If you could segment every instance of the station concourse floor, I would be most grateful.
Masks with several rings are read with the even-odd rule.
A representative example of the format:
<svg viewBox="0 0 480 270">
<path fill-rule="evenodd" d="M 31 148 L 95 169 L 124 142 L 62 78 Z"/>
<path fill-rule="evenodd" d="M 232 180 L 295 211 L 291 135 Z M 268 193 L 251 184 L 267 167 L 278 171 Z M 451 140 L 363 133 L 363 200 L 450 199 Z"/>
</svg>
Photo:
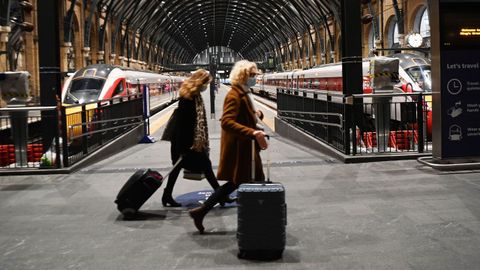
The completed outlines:
<svg viewBox="0 0 480 270">
<path fill-rule="evenodd" d="M 113 202 L 119 189 L 138 168 L 153 168 L 165 174 L 171 166 L 168 142 L 160 141 L 150 144 L 138 144 L 96 164 L 67 175 L 0 176 L 0 270 L 27 269 L 219 269 L 276 269 L 480 269 L 480 171 L 440 172 L 423 166 L 415 160 L 344 164 L 326 155 L 280 137 L 272 130 L 271 146 L 262 156 L 265 164 L 268 154 L 271 161 L 271 180 L 284 183 L 288 208 L 287 243 L 283 259 L 272 262 L 237 260 L 236 223 L 237 207 L 214 208 L 205 219 L 206 235 L 198 234 L 187 212 L 188 207 L 166 208 L 161 205 L 162 186 L 144 206 L 139 219 L 124 221 Z M 215 102 L 216 116 L 209 120 L 211 156 L 215 172 L 218 164 L 220 133 L 219 119 L 227 87 L 222 85 Z M 211 188 L 206 181 L 183 180 L 180 175 L 173 193 L 176 198 Z M 159 139 L 163 129 L 162 125 L 175 105 L 152 117 L 152 137 Z M 257 102 L 258 107 L 265 112 L 267 126 L 271 127 L 273 112 Z M 211 104 L 206 92 L 204 97 L 208 115 Z"/>
</svg>

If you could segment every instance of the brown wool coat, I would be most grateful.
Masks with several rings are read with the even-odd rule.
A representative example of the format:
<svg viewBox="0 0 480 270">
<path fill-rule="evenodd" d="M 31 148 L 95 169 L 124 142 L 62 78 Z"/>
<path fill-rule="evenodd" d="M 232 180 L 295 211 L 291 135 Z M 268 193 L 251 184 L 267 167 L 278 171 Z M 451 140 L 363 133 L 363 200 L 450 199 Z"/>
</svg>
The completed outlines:
<svg viewBox="0 0 480 270">
<path fill-rule="evenodd" d="M 232 86 L 226 96 L 224 103 L 223 114 L 220 120 L 222 129 L 221 135 L 220 156 L 219 165 L 217 173 L 217 179 L 222 180 L 232 181 L 237 185 L 242 183 L 251 182 L 252 168 L 251 160 L 252 154 L 252 140 L 255 138 L 253 134 L 256 126 L 256 118 L 254 110 L 251 105 L 248 97 L 244 91 L 238 86 Z M 260 158 L 258 144 L 256 143 L 255 159 L 256 163 L 255 181 L 260 181 L 264 180 L 264 176 L 262 166 L 262 162 Z"/>
</svg>

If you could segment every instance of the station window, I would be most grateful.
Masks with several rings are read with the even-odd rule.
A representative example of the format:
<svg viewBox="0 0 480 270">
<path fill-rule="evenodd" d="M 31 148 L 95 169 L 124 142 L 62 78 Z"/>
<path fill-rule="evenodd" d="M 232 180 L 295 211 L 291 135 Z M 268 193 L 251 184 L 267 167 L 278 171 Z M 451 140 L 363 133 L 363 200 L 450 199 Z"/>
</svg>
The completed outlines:
<svg viewBox="0 0 480 270">
<path fill-rule="evenodd" d="M 418 11 L 415 17 L 414 26 L 414 32 L 420 33 L 424 39 L 430 37 L 430 28 L 428 10 L 426 7 L 421 7 Z"/>
<path fill-rule="evenodd" d="M 390 48 L 395 48 L 400 47 L 399 40 L 398 24 L 396 20 L 397 19 L 392 19 L 389 25 L 388 30 L 388 44 Z"/>
<path fill-rule="evenodd" d="M 420 32 L 423 37 L 430 37 L 430 31 L 429 16 L 427 11 L 426 13 L 426 8 L 425 11 L 423 13 L 420 26 Z"/>
</svg>

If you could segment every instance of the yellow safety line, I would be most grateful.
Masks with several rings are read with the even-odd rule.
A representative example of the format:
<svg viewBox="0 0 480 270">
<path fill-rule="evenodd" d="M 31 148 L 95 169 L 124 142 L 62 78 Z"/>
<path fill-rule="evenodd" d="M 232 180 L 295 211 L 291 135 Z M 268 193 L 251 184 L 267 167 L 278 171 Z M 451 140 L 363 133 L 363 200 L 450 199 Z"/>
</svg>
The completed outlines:
<svg viewBox="0 0 480 270">
<path fill-rule="evenodd" d="M 267 117 L 267 115 L 268 114 L 264 113 L 264 117 L 262 121 L 263 122 L 274 132 L 275 132 L 275 130 L 274 117 Z M 260 102 L 256 101 L 256 105 L 260 105 L 266 109 L 267 110 L 272 110 L 272 109 L 265 105 Z"/>
<path fill-rule="evenodd" d="M 173 112 L 173 110 L 171 110 L 161 115 L 159 118 L 152 121 L 154 123 L 151 123 L 150 128 L 150 133 L 153 134 L 157 131 L 164 125 L 166 124 Z"/>
</svg>

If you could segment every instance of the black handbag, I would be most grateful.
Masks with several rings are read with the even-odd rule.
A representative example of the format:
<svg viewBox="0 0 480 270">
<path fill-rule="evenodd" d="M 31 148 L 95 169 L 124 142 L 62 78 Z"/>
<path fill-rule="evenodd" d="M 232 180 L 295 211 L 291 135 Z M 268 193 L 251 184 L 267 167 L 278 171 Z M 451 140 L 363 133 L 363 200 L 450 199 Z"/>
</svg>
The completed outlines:
<svg viewBox="0 0 480 270">
<path fill-rule="evenodd" d="M 192 171 L 185 169 L 183 171 L 183 178 L 189 180 L 199 181 L 204 179 L 206 177 L 204 173 L 205 172 L 198 172 Z"/>
<path fill-rule="evenodd" d="M 174 135 L 177 124 L 178 114 L 178 109 L 175 109 L 169 119 L 167 123 L 164 131 L 162 135 L 161 140 L 167 141 L 171 141 Z"/>
<path fill-rule="evenodd" d="M 193 180 L 199 181 L 205 178 L 206 178 L 204 171 L 203 165 L 205 162 L 201 161 L 204 159 L 209 157 L 204 153 L 202 152 L 198 152 L 191 150 L 184 156 L 183 171 L 183 177 L 184 179 Z"/>
</svg>

